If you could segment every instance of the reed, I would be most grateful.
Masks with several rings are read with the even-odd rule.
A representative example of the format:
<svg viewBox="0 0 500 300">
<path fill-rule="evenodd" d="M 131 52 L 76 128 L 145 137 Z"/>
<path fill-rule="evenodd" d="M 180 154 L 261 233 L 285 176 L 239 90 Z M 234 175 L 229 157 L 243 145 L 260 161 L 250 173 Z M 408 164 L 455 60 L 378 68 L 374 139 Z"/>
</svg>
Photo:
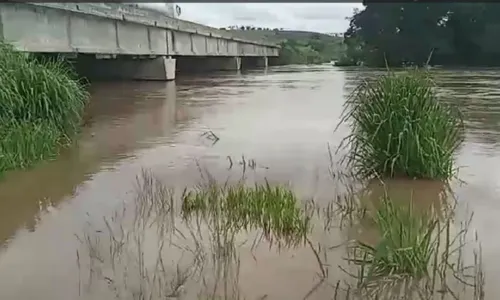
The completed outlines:
<svg viewBox="0 0 500 300">
<path fill-rule="evenodd" d="M 88 95 L 84 87 L 76 78 L 70 67 L 60 60 L 49 60 L 37 59 L 29 54 L 15 51 L 13 47 L 4 43 L 0 43 L 0 120 L 1 124 L 0 133 L 0 172 L 11 169 L 28 167 L 39 161 L 55 156 L 61 146 L 67 145 L 79 128 Z"/>
<path fill-rule="evenodd" d="M 185 193 L 182 199 L 182 211 L 185 217 L 195 214 L 201 214 L 210 218 L 222 218 L 237 231 L 244 230 L 262 229 L 264 234 L 267 238 L 285 242 L 289 246 L 304 242 L 309 229 L 309 217 L 305 216 L 300 208 L 298 199 L 291 190 L 283 186 L 272 186 L 267 183 L 252 186 L 246 186 L 242 183 L 221 185 L 216 183 L 212 183 L 202 188 Z"/>
<path fill-rule="evenodd" d="M 30 166 L 34 163 L 41 160 L 55 157 L 59 152 L 59 146 L 62 141 L 59 130 L 50 124 L 38 121 L 30 123 L 19 123 L 6 126 L 4 124 L 0 129 L 0 171 L 11 169 L 22 169 Z"/>
<path fill-rule="evenodd" d="M 411 70 L 401 74 L 390 72 L 372 81 L 364 81 L 353 91 L 346 104 L 341 122 L 349 122 L 352 130 L 351 134 L 344 139 L 342 145 L 349 146 L 351 151 L 346 156 L 347 162 L 355 171 L 357 176 L 364 179 L 376 177 L 404 177 L 424 179 L 437 179 L 446 180 L 454 175 L 454 153 L 462 141 L 463 122 L 458 110 L 438 100 L 434 91 L 434 85 L 427 72 L 418 70 Z"/>
<path fill-rule="evenodd" d="M 436 240 L 435 230 L 437 226 L 437 220 L 428 217 L 424 214 L 418 214 L 413 212 L 412 205 L 397 205 L 387 198 L 383 198 L 379 207 L 373 217 L 375 227 L 380 235 L 380 241 L 375 245 L 370 245 L 357 240 L 357 248 L 361 253 L 362 259 L 352 259 L 352 261 L 363 266 L 365 271 L 362 277 L 373 279 L 396 275 L 401 276 L 407 276 L 418 279 L 428 275 L 428 271 L 438 244 Z"/>
</svg>

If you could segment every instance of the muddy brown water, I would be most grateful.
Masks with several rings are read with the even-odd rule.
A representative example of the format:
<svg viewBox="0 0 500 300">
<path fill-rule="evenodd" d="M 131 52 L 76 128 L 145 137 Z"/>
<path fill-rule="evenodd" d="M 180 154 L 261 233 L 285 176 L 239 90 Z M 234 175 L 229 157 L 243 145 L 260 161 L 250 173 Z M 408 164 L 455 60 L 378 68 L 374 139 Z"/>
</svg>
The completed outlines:
<svg viewBox="0 0 500 300">
<path fill-rule="evenodd" d="M 132 198 L 135 179 L 143 167 L 150 169 L 170 186 L 181 187 L 199 182 L 200 178 L 196 160 L 218 177 L 235 171 L 228 170 L 228 155 L 236 162 L 242 155 L 257 162 L 257 175 L 275 182 L 290 182 L 300 196 L 326 199 L 332 192 L 327 144 L 335 148 L 347 131 L 342 127 L 334 133 L 346 95 L 360 79 L 381 74 L 377 71 L 334 68 L 330 66 L 299 67 L 289 66 L 239 74 L 216 74 L 208 77 L 180 78 L 175 83 L 147 82 L 97 83 L 91 86 L 91 101 L 87 111 L 86 123 L 78 143 L 54 161 L 41 164 L 31 170 L 8 173 L 0 182 L 0 299 L 23 299 L 56 300 L 79 299 L 111 299 L 112 295 L 103 286 L 85 294 L 81 291 L 76 254 L 82 247 L 77 238 L 89 223 L 98 222 L 115 211 L 116 207 Z M 458 199 L 457 213 L 474 212 L 473 228 L 481 238 L 487 278 L 486 295 L 495 295 L 500 291 L 495 283 L 500 276 L 500 243 L 497 238 L 500 225 L 500 149 L 500 70 L 435 70 L 440 93 L 446 101 L 457 103 L 464 112 L 467 128 L 466 139 L 457 156 L 460 178 L 465 184 L 455 183 L 453 187 Z M 315 283 L 318 270 L 314 255 L 306 249 L 275 252 L 259 248 L 254 257 L 242 257 L 240 281 L 243 293 L 252 299 L 266 296 L 270 299 L 302 299 Z M 404 191 L 416 189 L 426 205 L 432 205 L 436 184 L 393 183 Z M 215 143 L 201 135 L 209 130 L 221 138 Z M 330 291 L 318 292 L 317 299 L 329 299 Z M 342 260 L 339 254 L 332 263 Z M 340 240 L 340 235 L 331 239 Z"/>
</svg>

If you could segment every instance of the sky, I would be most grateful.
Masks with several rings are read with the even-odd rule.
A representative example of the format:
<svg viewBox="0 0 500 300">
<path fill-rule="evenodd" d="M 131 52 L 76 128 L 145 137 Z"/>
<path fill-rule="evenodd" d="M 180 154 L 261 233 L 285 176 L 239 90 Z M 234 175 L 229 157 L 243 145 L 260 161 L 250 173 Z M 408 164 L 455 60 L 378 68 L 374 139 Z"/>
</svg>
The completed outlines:
<svg viewBox="0 0 500 300">
<path fill-rule="evenodd" d="M 362 8 L 362 3 L 177 3 L 181 8 L 181 19 L 187 20 L 214 27 L 225 27 L 235 25 L 249 25 L 257 27 L 280 28 L 295 30 L 312 31 L 326 33 L 337 33 L 344 32 L 348 28 L 349 22 L 346 18 L 351 16 L 354 8 Z"/>
</svg>

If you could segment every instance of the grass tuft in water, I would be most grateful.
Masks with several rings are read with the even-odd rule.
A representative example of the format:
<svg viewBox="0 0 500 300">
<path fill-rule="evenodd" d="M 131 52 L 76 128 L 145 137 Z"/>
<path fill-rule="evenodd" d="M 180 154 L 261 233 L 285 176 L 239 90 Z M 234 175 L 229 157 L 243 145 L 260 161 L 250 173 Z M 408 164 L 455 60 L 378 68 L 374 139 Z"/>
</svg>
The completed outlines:
<svg viewBox="0 0 500 300">
<path fill-rule="evenodd" d="M 438 100 L 433 89 L 434 85 L 427 72 L 416 70 L 411 70 L 401 74 L 391 72 L 375 80 L 362 82 L 352 93 L 346 104 L 343 118 L 341 122 L 350 121 L 352 132 L 342 143 L 352 148 L 346 158 L 348 163 L 360 178 L 387 177 L 403 177 L 427 179 L 448 179 L 454 175 L 454 151 L 461 145 L 462 137 L 463 123 L 460 115 L 454 108 Z"/>
<path fill-rule="evenodd" d="M 244 299 L 240 278 L 241 264 L 249 259 L 260 260 L 260 251 L 254 251 L 261 241 L 262 235 L 238 231 L 247 228 L 269 228 L 269 233 L 280 232 L 303 234 L 302 230 L 280 230 L 280 228 L 305 228 L 310 224 L 306 212 L 314 211 L 312 222 L 334 218 L 334 202 L 324 210 L 321 204 L 310 200 L 303 211 L 297 209 L 293 194 L 287 187 L 264 184 L 245 186 L 241 182 L 237 184 L 218 183 L 213 178 L 190 192 L 184 192 L 182 198 L 178 199 L 173 189 L 169 189 L 150 172 L 143 172 L 138 181 L 135 201 L 121 207 L 98 227 L 91 221 L 83 236 L 77 236 L 83 247 L 77 254 L 78 268 L 89 272 L 88 280 L 81 281 L 80 285 L 87 283 L 89 287 L 96 283 L 104 284 L 116 295 L 116 299 Z M 466 254 L 467 232 L 470 221 L 463 223 L 454 239 L 451 234 L 451 218 L 447 218 L 448 224 L 434 223 L 420 214 L 419 210 L 407 210 L 405 206 L 396 206 L 387 198 L 382 202 L 367 203 L 357 198 L 361 196 L 356 193 L 344 201 L 352 201 L 345 213 L 354 214 L 348 220 L 358 223 L 368 216 L 383 237 L 372 247 L 355 246 L 355 251 L 347 251 L 355 261 L 354 275 L 345 267 L 329 262 L 346 243 L 337 244 L 336 240 L 317 240 L 310 230 L 305 238 L 318 263 L 317 272 L 319 278 L 302 299 L 307 299 L 323 289 L 331 289 L 331 299 L 347 300 L 362 299 L 417 299 L 421 300 L 452 299 L 484 299 L 484 277 L 480 247 L 474 254 L 474 266 L 466 266 L 463 259 Z M 297 222 L 297 227 L 279 225 L 279 211 Z M 337 267 L 354 277 L 354 281 L 331 277 Z M 263 299 L 267 297 L 267 290 L 251 291 L 253 298 Z M 314 227 L 328 234 L 329 228 Z M 180 223 L 176 217 L 180 214 L 185 216 Z M 379 208 L 374 215 L 371 204 Z M 261 218 L 255 218 L 261 209 Z"/>
<path fill-rule="evenodd" d="M 429 268 L 435 253 L 437 244 L 435 238 L 435 230 L 437 225 L 437 221 L 427 217 L 426 215 L 414 213 L 411 205 L 407 206 L 398 205 L 394 204 L 391 200 L 386 197 L 382 199 L 381 205 L 374 216 L 375 227 L 381 236 L 379 242 L 374 246 L 358 241 L 356 250 L 359 250 L 358 259 L 352 259 L 351 261 L 362 266 L 364 270 L 363 278 L 374 279 L 397 275 L 398 276 L 405 276 L 418 279 L 428 275 Z"/>
<path fill-rule="evenodd" d="M 61 60 L 43 60 L 26 53 L 15 51 L 13 47 L 4 43 L 0 43 L 0 173 L 9 169 L 26 168 L 37 162 L 57 155 L 61 146 L 67 145 L 73 136 L 79 129 L 86 100 L 88 95 L 81 83 L 75 79 L 75 75 L 69 67 Z"/>
<path fill-rule="evenodd" d="M 220 218 L 237 230 L 263 229 L 265 237 L 283 241 L 289 245 L 296 245 L 304 241 L 309 229 L 309 218 L 304 215 L 298 204 L 298 199 L 291 190 L 283 186 L 272 186 L 267 183 L 247 186 L 241 183 L 230 185 L 220 185 L 213 182 L 206 187 L 185 193 L 182 202 L 182 210 L 185 218 L 196 213 L 211 217 Z"/>
</svg>

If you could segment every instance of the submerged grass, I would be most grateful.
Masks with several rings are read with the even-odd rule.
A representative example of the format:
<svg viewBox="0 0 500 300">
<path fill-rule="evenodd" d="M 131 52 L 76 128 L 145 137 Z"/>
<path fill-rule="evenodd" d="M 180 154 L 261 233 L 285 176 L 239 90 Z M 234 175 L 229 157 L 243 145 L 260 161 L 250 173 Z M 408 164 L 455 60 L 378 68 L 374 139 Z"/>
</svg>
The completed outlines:
<svg viewBox="0 0 500 300">
<path fill-rule="evenodd" d="M 221 185 L 213 183 L 199 189 L 187 192 L 182 199 L 182 210 L 185 217 L 195 214 L 199 214 L 221 218 L 237 230 L 243 230 L 262 229 L 265 236 L 269 239 L 275 239 L 279 241 L 283 241 L 288 245 L 292 244 L 296 245 L 304 241 L 309 229 L 309 217 L 305 216 L 300 208 L 298 199 L 291 190 L 283 186 L 272 186 L 267 182 L 262 185 L 247 186 L 242 183 L 238 183 L 234 185 Z"/>
<path fill-rule="evenodd" d="M 76 255 L 79 268 L 89 267 L 89 288 L 95 279 L 104 284 L 120 299 L 245 299 L 243 291 L 249 286 L 240 279 L 240 266 L 253 260 L 258 261 L 262 250 L 256 251 L 261 241 L 270 246 L 275 239 L 288 240 L 284 235 L 295 236 L 288 245 L 281 244 L 284 248 L 294 246 L 294 242 L 305 239 L 303 247 L 311 249 L 317 262 L 316 280 L 302 299 L 336 299 L 343 300 L 366 299 L 417 299 L 421 300 L 450 299 L 484 299 L 484 276 L 480 252 L 474 252 L 474 266 L 465 266 L 463 261 L 468 223 L 453 237 L 450 217 L 440 222 L 404 205 L 399 206 L 386 197 L 376 204 L 376 211 L 361 207 L 368 204 L 352 193 L 342 201 L 350 201 L 347 211 L 333 211 L 329 203 L 326 208 L 312 200 L 303 204 L 307 207 L 302 210 L 294 195 L 287 187 L 262 184 L 245 186 L 241 181 L 234 184 L 219 183 L 212 178 L 206 183 L 178 197 L 150 172 L 144 172 L 139 179 L 131 213 L 125 207 L 106 219 L 102 228 L 91 228 L 79 239 L 85 247 Z M 334 219 L 358 221 L 366 216 L 375 223 L 368 227 L 378 229 L 380 240 L 373 245 L 362 244 L 359 239 L 349 240 L 339 246 L 336 241 L 318 240 L 314 233 L 323 232 L 329 236 L 335 232 L 320 225 L 313 230 L 303 230 L 317 220 L 329 225 Z M 254 299 L 275 298 L 266 290 L 247 290 Z M 337 267 L 353 276 L 355 280 L 331 278 Z M 344 249 L 348 255 L 345 268 L 335 262 Z M 273 239 L 261 239 L 266 229 Z M 354 274 L 345 269 L 354 265 Z M 341 217 L 342 213 L 352 214 L 352 217 Z M 301 252 L 299 248 L 291 251 L 295 254 Z M 318 212 L 309 216 L 308 211 Z M 243 247 L 251 243 L 253 247 Z M 252 232 L 244 230 L 257 229 Z"/>
<path fill-rule="evenodd" d="M 454 228 L 453 209 L 447 211 L 446 216 L 435 214 L 433 210 L 424 212 L 414 209 L 412 201 L 407 206 L 385 195 L 372 207 L 366 207 L 367 204 L 353 196 L 352 205 L 356 209 L 346 212 L 351 215 L 356 210 L 355 218 L 367 230 L 375 229 L 376 241 L 366 242 L 358 237 L 349 242 L 346 261 L 356 267 L 354 273 L 347 273 L 356 279 L 353 291 L 358 296 L 353 299 L 417 299 L 421 300 L 442 299 L 484 299 L 484 272 L 482 268 L 481 247 L 476 236 L 474 241 L 470 240 L 468 231 L 471 219 L 462 222 L 460 228 Z M 470 265 L 464 266 L 465 255 L 473 254 L 474 262 Z"/>
<path fill-rule="evenodd" d="M 407 276 L 418 279 L 428 275 L 429 267 L 437 247 L 435 232 L 438 221 L 431 218 L 428 218 L 426 214 L 417 214 L 413 212 L 412 205 L 397 205 L 388 198 L 383 198 L 380 206 L 373 217 L 375 228 L 380 234 L 380 241 L 375 245 L 371 245 L 358 241 L 357 248 L 361 253 L 362 259 L 354 259 L 350 261 L 363 266 L 366 273 L 361 275 L 365 278 L 379 278 L 396 275 L 401 276 Z"/>
<path fill-rule="evenodd" d="M 91 228 L 79 239 L 85 247 L 76 255 L 79 268 L 89 267 L 88 288 L 97 279 L 108 287 L 118 299 L 245 299 L 243 290 L 249 286 L 240 280 L 240 266 L 252 260 L 258 261 L 260 251 L 255 251 L 261 241 L 270 246 L 273 240 L 262 240 L 259 233 L 255 239 L 244 229 L 268 228 L 276 240 L 280 234 L 297 235 L 305 234 L 303 247 L 311 248 L 318 263 L 316 278 L 308 292 L 300 299 L 336 299 L 343 300 L 366 299 L 417 299 L 421 300 L 450 299 L 484 299 L 484 276 L 480 252 L 474 252 L 474 266 L 465 266 L 463 260 L 468 223 L 453 237 L 449 217 L 444 225 L 406 206 L 399 206 L 388 198 L 378 203 L 374 215 L 368 211 L 364 216 L 370 217 L 380 233 L 380 240 L 374 246 L 365 244 L 356 239 L 354 249 L 350 240 L 345 242 L 345 248 L 315 238 L 312 231 L 280 230 L 295 227 L 279 223 L 280 214 L 293 216 L 298 228 L 303 228 L 304 220 L 330 222 L 325 219 L 342 219 L 322 210 L 318 203 L 308 202 L 317 213 L 311 216 L 312 220 L 299 216 L 309 210 L 300 211 L 292 193 L 286 187 L 261 184 L 250 186 L 235 184 L 217 184 L 213 181 L 179 197 L 148 171 L 139 178 L 136 197 L 131 214 L 124 208 L 105 220 L 103 228 Z M 347 265 L 354 263 L 354 280 L 331 278 L 337 267 L 346 272 L 343 267 L 328 260 L 344 254 L 335 252 L 344 248 L 348 254 Z M 251 290 L 252 298 L 265 299 L 269 290 Z M 349 214 L 361 209 L 362 201 L 350 204 Z M 352 195 L 344 201 L 355 201 L 357 197 Z M 350 219 L 354 220 L 361 216 L 356 213 Z M 315 230 L 331 232 L 318 226 Z M 253 247 L 241 247 L 251 243 Z"/>
<path fill-rule="evenodd" d="M 84 108 L 88 94 L 71 69 L 62 61 L 37 59 L 32 55 L 16 51 L 8 44 L 0 43 L 0 120 L 1 124 L 0 133 L 0 173 L 9 169 L 26 168 L 37 162 L 57 155 L 60 147 L 68 143 L 79 128 Z"/>
<path fill-rule="evenodd" d="M 433 89 L 434 85 L 427 72 L 418 70 L 411 70 L 401 74 L 391 72 L 374 80 L 362 82 L 352 93 L 346 104 L 343 118 L 341 122 L 349 121 L 353 132 L 342 143 L 352 148 L 346 158 L 348 163 L 360 178 L 387 177 L 404 177 L 424 179 L 437 179 L 446 180 L 454 175 L 454 151 L 460 146 L 462 139 L 463 122 L 459 113 L 452 107 L 438 100 Z"/>
</svg>

